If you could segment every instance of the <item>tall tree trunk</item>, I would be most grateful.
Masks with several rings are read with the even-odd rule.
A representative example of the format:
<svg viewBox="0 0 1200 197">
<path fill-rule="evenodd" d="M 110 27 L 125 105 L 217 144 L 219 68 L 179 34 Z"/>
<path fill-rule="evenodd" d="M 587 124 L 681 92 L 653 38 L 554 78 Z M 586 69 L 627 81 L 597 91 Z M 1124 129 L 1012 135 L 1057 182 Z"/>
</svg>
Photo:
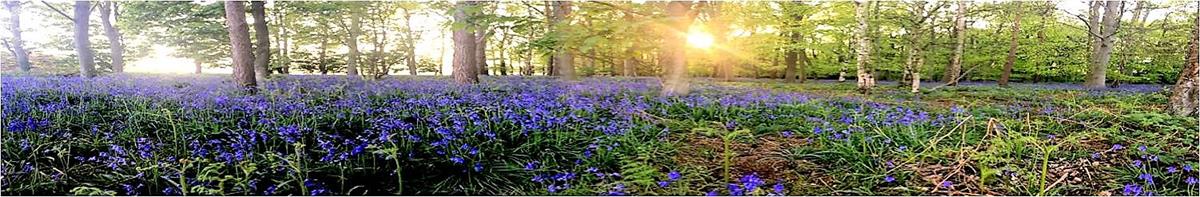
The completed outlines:
<svg viewBox="0 0 1200 197">
<path fill-rule="evenodd" d="M 1172 113 L 1181 116 L 1187 116 L 1195 114 L 1200 110 L 1200 15 L 1196 15 L 1194 26 L 1193 24 L 1192 38 L 1189 42 L 1186 60 L 1186 64 L 1181 72 L 1176 84 L 1172 89 L 1172 94 L 1168 101 L 1169 108 Z M 1200 13 L 1200 6 L 1198 6 L 1196 12 Z"/>
<path fill-rule="evenodd" d="M 857 83 L 858 91 L 862 93 L 868 93 L 874 86 L 872 70 L 868 67 L 870 63 L 870 56 L 872 48 L 871 43 L 871 39 L 867 34 L 869 27 L 866 14 L 866 1 L 856 0 L 855 3 L 855 15 L 857 22 L 857 27 L 854 32 L 857 43 L 856 57 Z"/>
<path fill-rule="evenodd" d="M 1003 87 L 1007 87 L 1009 82 L 1011 73 L 1016 60 L 1017 51 L 1019 43 L 1018 40 L 1020 32 L 1020 28 L 1022 16 L 1024 11 L 1021 9 L 1022 1 L 1016 1 L 1015 3 L 1016 9 L 1015 13 L 1014 22 L 1010 39 L 1009 49 L 1005 64 L 998 84 Z"/>
<path fill-rule="evenodd" d="M 96 76 L 94 56 L 89 39 L 89 29 L 90 7 L 91 9 L 90 1 L 76 1 L 74 5 L 74 40 L 75 50 L 78 56 L 80 64 L 80 76 L 87 77 L 92 77 Z"/>
<path fill-rule="evenodd" d="M 635 56 L 631 55 L 622 61 L 622 76 L 628 76 L 626 77 L 636 76 L 636 67 Z"/>
<path fill-rule="evenodd" d="M 1094 35 L 1099 43 L 1093 52 L 1089 68 L 1088 75 L 1083 85 L 1088 88 L 1105 88 L 1107 66 L 1110 62 L 1114 39 L 1115 34 L 1120 22 L 1120 15 L 1123 11 L 1123 6 L 1124 2 L 1120 1 L 1108 1 L 1104 3 L 1105 6 L 1103 18 L 1101 20 L 1101 28 L 1098 35 Z"/>
<path fill-rule="evenodd" d="M 194 59 L 193 61 L 194 65 L 194 74 L 202 74 L 202 61 L 198 59 Z"/>
<path fill-rule="evenodd" d="M 489 75 L 489 71 L 487 63 L 487 57 L 486 48 L 488 37 L 486 26 L 482 25 L 477 25 L 475 31 L 475 59 L 476 57 L 475 63 L 477 66 L 477 73 L 480 75 Z"/>
<path fill-rule="evenodd" d="M 268 69 L 271 55 L 270 50 L 270 42 L 269 37 L 270 33 L 268 29 L 264 4 L 265 4 L 265 1 L 251 1 L 251 14 L 255 21 L 254 26 L 255 39 L 254 58 L 253 66 L 256 80 L 261 81 L 265 81 L 270 74 Z"/>
<path fill-rule="evenodd" d="M 360 52 L 358 48 L 358 38 L 361 33 L 361 11 L 352 8 L 350 20 L 351 19 L 348 35 L 346 39 L 347 46 L 349 50 L 346 63 L 347 69 L 347 75 L 352 78 L 357 78 L 359 74 L 357 69 Z"/>
<path fill-rule="evenodd" d="M 965 1 L 957 1 L 957 10 L 955 16 L 955 25 L 954 29 L 955 35 L 955 44 L 954 49 L 950 63 L 946 68 L 942 79 L 946 84 L 948 86 L 956 86 L 961 78 L 962 59 L 965 41 L 966 23 L 965 18 L 967 2 Z"/>
<path fill-rule="evenodd" d="M 784 73 L 784 81 L 790 83 L 795 81 L 796 70 L 798 57 L 798 50 L 792 48 L 788 48 L 785 53 L 784 62 L 785 66 Z M 788 37 L 790 38 L 790 42 L 798 42 L 799 33 L 795 32 L 790 32 Z"/>
<path fill-rule="evenodd" d="M 326 36 L 322 35 L 320 39 L 321 39 L 321 43 L 320 43 L 317 64 L 318 69 L 322 76 L 323 75 L 327 75 L 329 71 L 326 59 L 327 55 L 328 39 Z"/>
<path fill-rule="evenodd" d="M 712 46 L 718 46 L 719 49 L 714 50 L 714 62 L 716 65 L 716 71 L 715 73 L 720 80 L 725 81 L 731 81 L 734 76 L 734 71 L 731 59 L 733 56 L 729 50 L 724 50 L 719 48 L 729 46 L 728 41 L 729 27 L 728 20 L 722 15 L 724 11 L 725 2 L 714 2 L 709 4 L 709 6 L 713 6 L 712 16 L 710 16 L 712 23 L 712 31 L 715 43 Z"/>
<path fill-rule="evenodd" d="M 13 36 L 11 46 L 17 64 L 20 71 L 27 72 L 31 70 L 31 66 L 28 55 L 29 54 L 24 47 L 24 42 L 22 35 L 20 24 L 20 1 L 4 1 L 5 6 L 8 10 L 10 14 L 10 30 Z"/>
<path fill-rule="evenodd" d="M 663 89 L 661 93 L 662 96 L 680 96 L 688 94 L 690 88 L 686 58 L 686 52 L 684 44 L 686 37 L 683 33 L 668 33 L 664 40 L 662 58 L 665 74 L 663 78 Z M 669 19 L 666 26 L 669 30 L 664 32 L 686 32 L 693 19 L 694 15 L 690 14 L 692 2 L 674 1 L 667 3 L 667 15 Z"/>
<path fill-rule="evenodd" d="M 798 67 L 796 73 L 798 79 L 798 83 L 805 83 L 807 79 L 807 68 L 811 66 L 811 61 L 808 56 L 807 49 L 798 49 L 798 55 L 799 59 Z"/>
<path fill-rule="evenodd" d="M 124 46 L 122 43 L 121 36 L 119 30 L 112 25 L 111 16 L 115 2 L 109 1 L 100 2 L 100 14 L 102 25 L 105 31 L 105 34 L 109 42 L 111 63 L 112 71 L 115 73 L 122 73 L 124 70 L 124 61 L 123 57 L 124 51 Z"/>
<path fill-rule="evenodd" d="M 476 72 L 479 70 L 476 64 L 476 60 L 477 48 L 475 47 L 476 41 L 475 34 L 467 28 L 457 28 L 453 30 L 452 39 L 454 42 L 454 53 L 452 59 L 453 70 L 452 74 L 455 81 L 460 84 L 478 84 L 479 80 Z M 469 7 L 473 6 L 474 2 L 466 2 L 460 1 L 455 4 L 455 9 L 453 13 L 453 18 L 455 23 L 466 24 L 473 24 L 466 12 Z"/>
<path fill-rule="evenodd" d="M 405 26 L 406 30 L 403 38 L 407 45 L 405 49 L 406 59 L 406 64 L 408 68 L 410 75 L 414 76 L 418 74 L 418 62 L 415 55 L 416 41 L 415 34 L 413 31 L 411 20 L 412 19 L 410 11 L 406 9 L 402 9 L 402 15 L 405 21 Z"/>
<path fill-rule="evenodd" d="M 242 1 L 225 1 L 225 12 L 227 28 L 231 46 L 231 54 L 233 62 L 233 77 L 235 82 L 243 87 L 248 91 L 253 92 L 257 84 L 255 76 L 254 59 L 251 49 L 252 47 L 249 34 L 249 28 L 245 19 L 245 7 Z"/>
<path fill-rule="evenodd" d="M 572 80 L 576 79 L 576 70 L 573 64 L 574 62 L 574 58 L 566 45 L 560 43 L 558 47 L 554 52 L 553 59 L 553 68 L 552 73 L 557 76 L 561 76 L 563 79 Z M 567 22 L 571 12 L 571 1 L 554 1 L 555 6 L 552 21 L 554 31 L 562 31 L 562 29 L 568 28 L 569 22 Z"/>
</svg>

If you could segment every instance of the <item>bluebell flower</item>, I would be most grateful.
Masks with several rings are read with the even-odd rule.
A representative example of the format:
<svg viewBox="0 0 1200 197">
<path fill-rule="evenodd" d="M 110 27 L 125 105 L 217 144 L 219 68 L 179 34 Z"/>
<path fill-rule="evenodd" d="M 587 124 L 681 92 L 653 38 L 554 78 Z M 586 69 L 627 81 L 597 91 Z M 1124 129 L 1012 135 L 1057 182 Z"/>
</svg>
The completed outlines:
<svg viewBox="0 0 1200 197">
<path fill-rule="evenodd" d="M 1170 166 L 1166 168 L 1168 173 L 1174 173 L 1178 171 L 1176 167 L 1174 166 Z"/>
<path fill-rule="evenodd" d="M 1187 164 L 1183 166 L 1183 170 L 1186 172 L 1188 172 L 1192 171 L 1192 166 L 1189 164 Z"/>
<path fill-rule="evenodd" d="M 530 161 L 532 162 L 528 162 L 524 165 L 524 169 L 528 171 L 537 169 L 537 162 L 535 161 Z"/>
<path fill-rule="evenodd" d="M 658 181 L 657 183 L 659 187 L 666 188 L 669 186 L 670 182 L 666 181 Z"/>
<path fill-rule="evenodd" d="M 1197 184 L 1198 181 L 1196 177 L 1188 177 L 1185 181 L 1189 186 Z"/>
<path fill-rule="evenodd" d="M 940 186 L 943 188 L 951 188 L 953 187 L 953 183 L 950 181 L 945 181 L 941 182 Z"/>
<path fill-rule="evenodd" d="M 1142 187 L 1136 184 L 1126 184 L 1124 186 L 1122 194 L 1126 196 L 1136 196 L 1142 194 Z"/>
<path fill-rule="evenodd" d="M 1142 152 L 1145 152 L 1147 149 L 1148 148 L 1144 145 L 1139 145 L 1138 150 Z"/>
<path fill-rule="evenodd" d="M 773 186 L 773 190 L 774 194 L 779 195 L 786 195 L 785 187 L 782 182 L 783 181 L 779 181 Z"/>
<path fill-rule="evenodd" d="M 681 178 L 681 174 L 679 172 L 675 171 L 670 171 L 668 174 L 668 180 L 675 181 L 680 179 Z"/>
<path fill-rule="evenodd" d="M 708 191 L 705 195 L 708 196 L 719 196 L 719 194 L 716 189 Z"/>
<path fill-rule="evenodd" d="M 886 183 L 890 183 L 896 180 L 895 179 L 893 176 L 889 175 L 887 175 L 886 177 L 885 175 L 884 182 Z"/>
<path fill-rule="evenodd" d="M 1154 184 L 1153 175 L 1152 175 L 1148 173 L 1143 173 L 1138 176 L 1138 178 L 1146 182 L 1146 185 L 1152 185 Z"/>
</svg>

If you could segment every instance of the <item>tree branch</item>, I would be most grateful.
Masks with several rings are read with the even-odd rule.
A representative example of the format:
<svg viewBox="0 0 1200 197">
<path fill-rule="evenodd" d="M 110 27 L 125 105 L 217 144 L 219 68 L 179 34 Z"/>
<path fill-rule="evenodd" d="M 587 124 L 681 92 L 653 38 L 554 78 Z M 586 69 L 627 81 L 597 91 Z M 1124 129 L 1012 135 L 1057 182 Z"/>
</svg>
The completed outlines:
<svg viewBox="0 0 1200 197">
<path fill-rule="evenodd" d="M 59 9 L 55 7 L 49 3 L 45 1 L 39 1 L 41 2 L 46 6 L 48 7 L 62 16 L 73 22 L 75 21 L 72 17 Z"/>
</svg>

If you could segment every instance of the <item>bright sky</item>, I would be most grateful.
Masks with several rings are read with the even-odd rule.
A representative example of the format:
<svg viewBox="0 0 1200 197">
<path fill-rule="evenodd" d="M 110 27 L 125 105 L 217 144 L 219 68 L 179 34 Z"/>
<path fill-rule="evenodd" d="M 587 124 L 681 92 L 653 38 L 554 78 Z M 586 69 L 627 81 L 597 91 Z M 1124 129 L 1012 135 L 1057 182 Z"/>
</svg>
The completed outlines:
<svg viewBox="0 0 1200 197">
<path fill-rule="evenodd" d="M 414 15 L 414 29 L 421 31 L 421 39 L 417 45 L 416 51 L 419 58 L 426 58 L 441 59 L 443 70 L 447 75 L 451 69 L 447 67 L 450 63 L 452 43 L 449 37 L 449 32 L 440 25 L 447 19 L 442 16 L 425 12 Z M 150 55 L 130 63 L 126 71 L 130 72 L 167 73 L 191 73 L 195 66 L 190 59 L 174 57 L 170 55 L 174 50 L 171 46 L 155 45 Z M 37 3 L 28 3 L 22 13 L 21 23 L 25 31 L 23 35 L 28 42 L 27 47 L 35 47 L 44 43 L 50 43 L 53 36 L 69 37 L 71 33 L 55 28 L 41 28 L 50 26 L 49 20 L 65 20 L 60 18 L 43 18 L 29 11 L 29 6 L 45 6 Z M 1075 14 L 1085 13 L 1088 4 L 1083 0 L 1067 0 L 1058 2 L 1058 10 Z M 52 55 L 69 55 L 74 51 L 60 51 L 49 49 L 34 49 L 39 53 L 48 53 Z M 700 35 L 694 35 L 689 37 L 690 44 L 703 44 L 705 39 L 711 40 L 713 38 Z M 231 73 L 231 68 L 211 68 L 205 67 L 203 73 Z M 1160 9 L 1150 14 L 1149 19 L 1151 21 L 1163 18 L 1167 10 Z M 986 20 L 975 25 L 987 25 Z M 345 51 L 345 46 L 334 50 Z M 267 7 L 272 6 L 272 2 L 268 1 Z M 395 23 L 404 22 L 397 18 Z M 1152 0 L 1156 2 L 1162 2 L 1167 0 Z M 5 36 L 9 36 L 5 30 Z"/>
</svg>

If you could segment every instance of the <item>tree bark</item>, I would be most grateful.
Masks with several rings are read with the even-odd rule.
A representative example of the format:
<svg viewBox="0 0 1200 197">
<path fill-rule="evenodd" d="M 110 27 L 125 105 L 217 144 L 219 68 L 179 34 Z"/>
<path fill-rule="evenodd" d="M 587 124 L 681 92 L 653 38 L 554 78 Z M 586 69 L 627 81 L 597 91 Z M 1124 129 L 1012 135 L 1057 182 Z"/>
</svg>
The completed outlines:
<svg viewBox="0 0 1200 197">
<path fill-rule="evenodd" d="M 798 58 L 799 56 L 798 65 L 796 72 L 798 83 L 805 83 L 807 79 L 807 68 L 811 66 L 811 61 L 808 56 L 809 54 L 805 51 L 808 49 L 798 49 Z"/>
<path fill-rule="evenodd" d="M 487 57 L 486 48 L 488 35 L 487 30 L 485 25 L 480 24 L 476 26 L 475 33 L 475 58 L 476 58 L 475 62 L 477 66 L 478 71 L 476 72 L 480 75 L 489 75 L 489 70 L 487 62 Z"/>
<path fill-rule="evenodd" d="M 109 1 L 100 2 L 100 14 L 102 25 L 105 31 L 105 34 L 109 42 L 110 54 L 112 71 L 115 73 L 122 73 L 124 70 L 124 61 L 123 57 L 124 51 L 124 46 L 122 43 L 121 36 L 119 30 L 113 26 L 110 17 L 113 11 L 113 6 L 116 2 Z"/>
<path fill-rule="evenodd" d="M 794 82 L 795 80 L 796 71 L 798 55 L 798 50 L 792 48 L 788 48 L 785 53 L 784 60 L 785 67 L 784 72 L 784 81 L 788 83 Z M 790 32 L 788 37 L 789 37 L 791 42 L 798 42 L 799 33 L 794 32 Z"/>
<path fill-rule="evenodd" d="M 358 38 L 361 33 L 361 11 L 357 9 L 352 9 L 350 18 L 351 22 L 346 42 L 349 49 L 347 57 L 347 75 L 352 78 L 355 78 L 359 77 L 358 68 L 358 61 L 360 54 L 358 47 Z"/>
<path fill-rule="evenodd" d="M 966 23 L 965 18 L 967 2 L 965 1 L 957 1 L 957 10 L 955 16 L 955 25 L 954 29 L 955 35 L 955 46 L 950 63 L 946 68 L 942 79 L 946 84 L 948 86 L 956 86 L 958 83 L 960 78 L 962 65 L 962 58 L 964 47 L 965 39 Z"/>
<path fill-rule="evenodd" d="M 855 16 L 857 23 L 857 27 L 854 32 L 857 43 L 856 57 L 857 79 L 857 85 L 859 93 L 867 93 L 873 88 L 874 84 L 873 73 L 868 67 L 870 63 L 870 56 L 872 48 L 871 43 L 871 39 L 867 34 L 869 27 L 866 14 L 866 1 L 856 0 L 855 3 Z"/>
<path fill-rule="evenodd" d="M 96 76 L 94 56 L 89 39 L 89 24 L 90 10 L 91 6 L 89 1 L 76 1 L 74 5 L 74 43 L 80 64 L 80 76 L 85 77 L 92 77 Z"/>
<path fill-rule="evenodd" d="M 5 1 L 4 3 L 10 14 L 10 30 L 13 36 L 11 46 L 17 64 L 20 71 L 27 72 L 31 70 L 31 65 L 29 59 L 29 54 L 25 48 L 20 25 L 20 1 Z"/>
<path fill-rule="evenodd" d="M 719 79 L 723 81 L 731 81 L 735 74 L 734 71 L 731 59 L 733 56 L 729 50 L 724 50 L 719 48 L 730 46 L 728 37 L 729 31 L 729 22 L 723 15 L 723 7 L 726 2 L 714 2 L 709 5 L 714 6 L 711 18 L 712 18 L 712 31 L 715 43 L 712 45 L 718 48 L 714 50 L 715 55 L 713 56 L 716 67 L 716 74 Z"/>
<path fill-rule="evenodd" d="M 1186 64 L 1181 72 L 1176 84 L 1172 89 L 1172 94 L 1168 101 L 1169 108 L 1173 114 L 1181 116 L 1187 116 L 1197 114 L 1200 109 L 1200 14 L 1195 19 L 1195 24 L 1193 24 L 1192 38 L 1189 42 L 1186 60 Z M 1200 7 L 1197 7 L 1197 13 L 1200 13 Z"/>
<path fill-rule="evenodd" d="M 576 70 L 573 64 L 575 59 L 565 44 L 561 44 L 561 36 L 558 48 L 554 51 L 553 60 L 553 65 L 552 74 L 568 80 L 574 80 L 577 78 L 576 74 Z M 571 1 L 554 1 L 555 6 L 552 21 L 555 31 L 561 31 L 569 26 L 568 18 L 571 13 Z"/>
<path fill-rule="evenodd" d="M 251 1 L 251 14 L 255 21 L 254 28 L 255 37 L 254 60 L 253 64 L 256 81 L 265 81 L 268 77 L 270 73 L 268 69 L 271 55 L 270 50 L 270 42 L 269 37 L 270 33 L 268 29 L 264 3 L 264 1 Z"/>
<path fill-rule="evenodd" d="M 1009 82 L 1011 73 L 1016 60 L 1017 51 L 1019 43 L 1018 40 L 1020 32 L 1020 28 L 1023 11 L 1021 8 L 1022 2 L 1017 0 L 1015 3 L 1016 8 L 1014 20 L 1010 41 L 1008 55 L 998 84 L 1003 87 L 1007 87 Z"/>
<path fill-rule="evenodd" d="M 478 68 L 475 61 L 478 59 L 475 56 L 477 51 L 475 33 L 468 28 L 453 29 L 452 39 L 454 42 L 454 51 L 452 59 L 453 75 L 455 82 L 462 84 L 476 84 L 480 82 L 477 75 Z M 455 5 L 453 16 L 455 23 L 466 24 L 472 24 L 465 10 L 474 4 L 473 2 L 458 1 Z"/>
<path fill-rule="evenodd" d="M 687 36 L 682 33 L 668 33 L 664 40 L 662 58 L 665 74 L 663 78 L 663 89 L 661 93 L 662 96 L 680 96 L 687 95 L 690 89 L 686 58 L 686 52 L 684 44 Z M 686 32 L 693 19 L 694 15 L 690 14 L 692 2 L 672 1 L 667 4 L 667 12 L 668 19 L 666 27 L 670 29 L 664 32 Z"/>
<path fill-rule="evenodd" d="M 249 28 L 245 19 L 245 7 L 242 1 L 226 1 L 224 6 L 228 33 L 232 50 L 231 54 L 233 62 L 233 75 L 234 81 L 249 91 L 253 92 L 257 84 L 255 76 L 254 59 L 251 49 L 252 47 L 249 34 Z"/>
<path fill-rule="evenodd" d="M 1103 17 L 1100 22 L 1101 27 L 1098 35 L 1093 35 L 1096 39 L 1098 43 L 1094 49 L 1090 63 L 1088 74 L 1083 86 L 1087 88 L 1105 88 L 1107 66 L 1110 63 L 1111 55 L 1115 38 L 1113 37 L 1119 27 L 1120 19 L 1120 15 L 1123 10 L 1124 1 L 1107 1 L 1103 3 L 1105 7 Z"/>
<path fill-rule="evenodd" d="M 194 59 L 193 61 L 194 65 L 194 74 L 202 74 L 202 61 L 198 59 Z"/>
<path fill-rule="evenodd" d="M 404 38 L 407 43 L 407 46 L 405 50 L 406 56 L 406 64 L 408 68 L 410 75 L 414 76 L 418 74 L 418 62 L 416 59 L 415 51 L 416 41 L 415 34 L 413 31 L 411 20 L 412 19 L 410 11 L 406 9 L 402 9 L 402 15 L 405 21 L 406 32 Z"/>
</svg>

